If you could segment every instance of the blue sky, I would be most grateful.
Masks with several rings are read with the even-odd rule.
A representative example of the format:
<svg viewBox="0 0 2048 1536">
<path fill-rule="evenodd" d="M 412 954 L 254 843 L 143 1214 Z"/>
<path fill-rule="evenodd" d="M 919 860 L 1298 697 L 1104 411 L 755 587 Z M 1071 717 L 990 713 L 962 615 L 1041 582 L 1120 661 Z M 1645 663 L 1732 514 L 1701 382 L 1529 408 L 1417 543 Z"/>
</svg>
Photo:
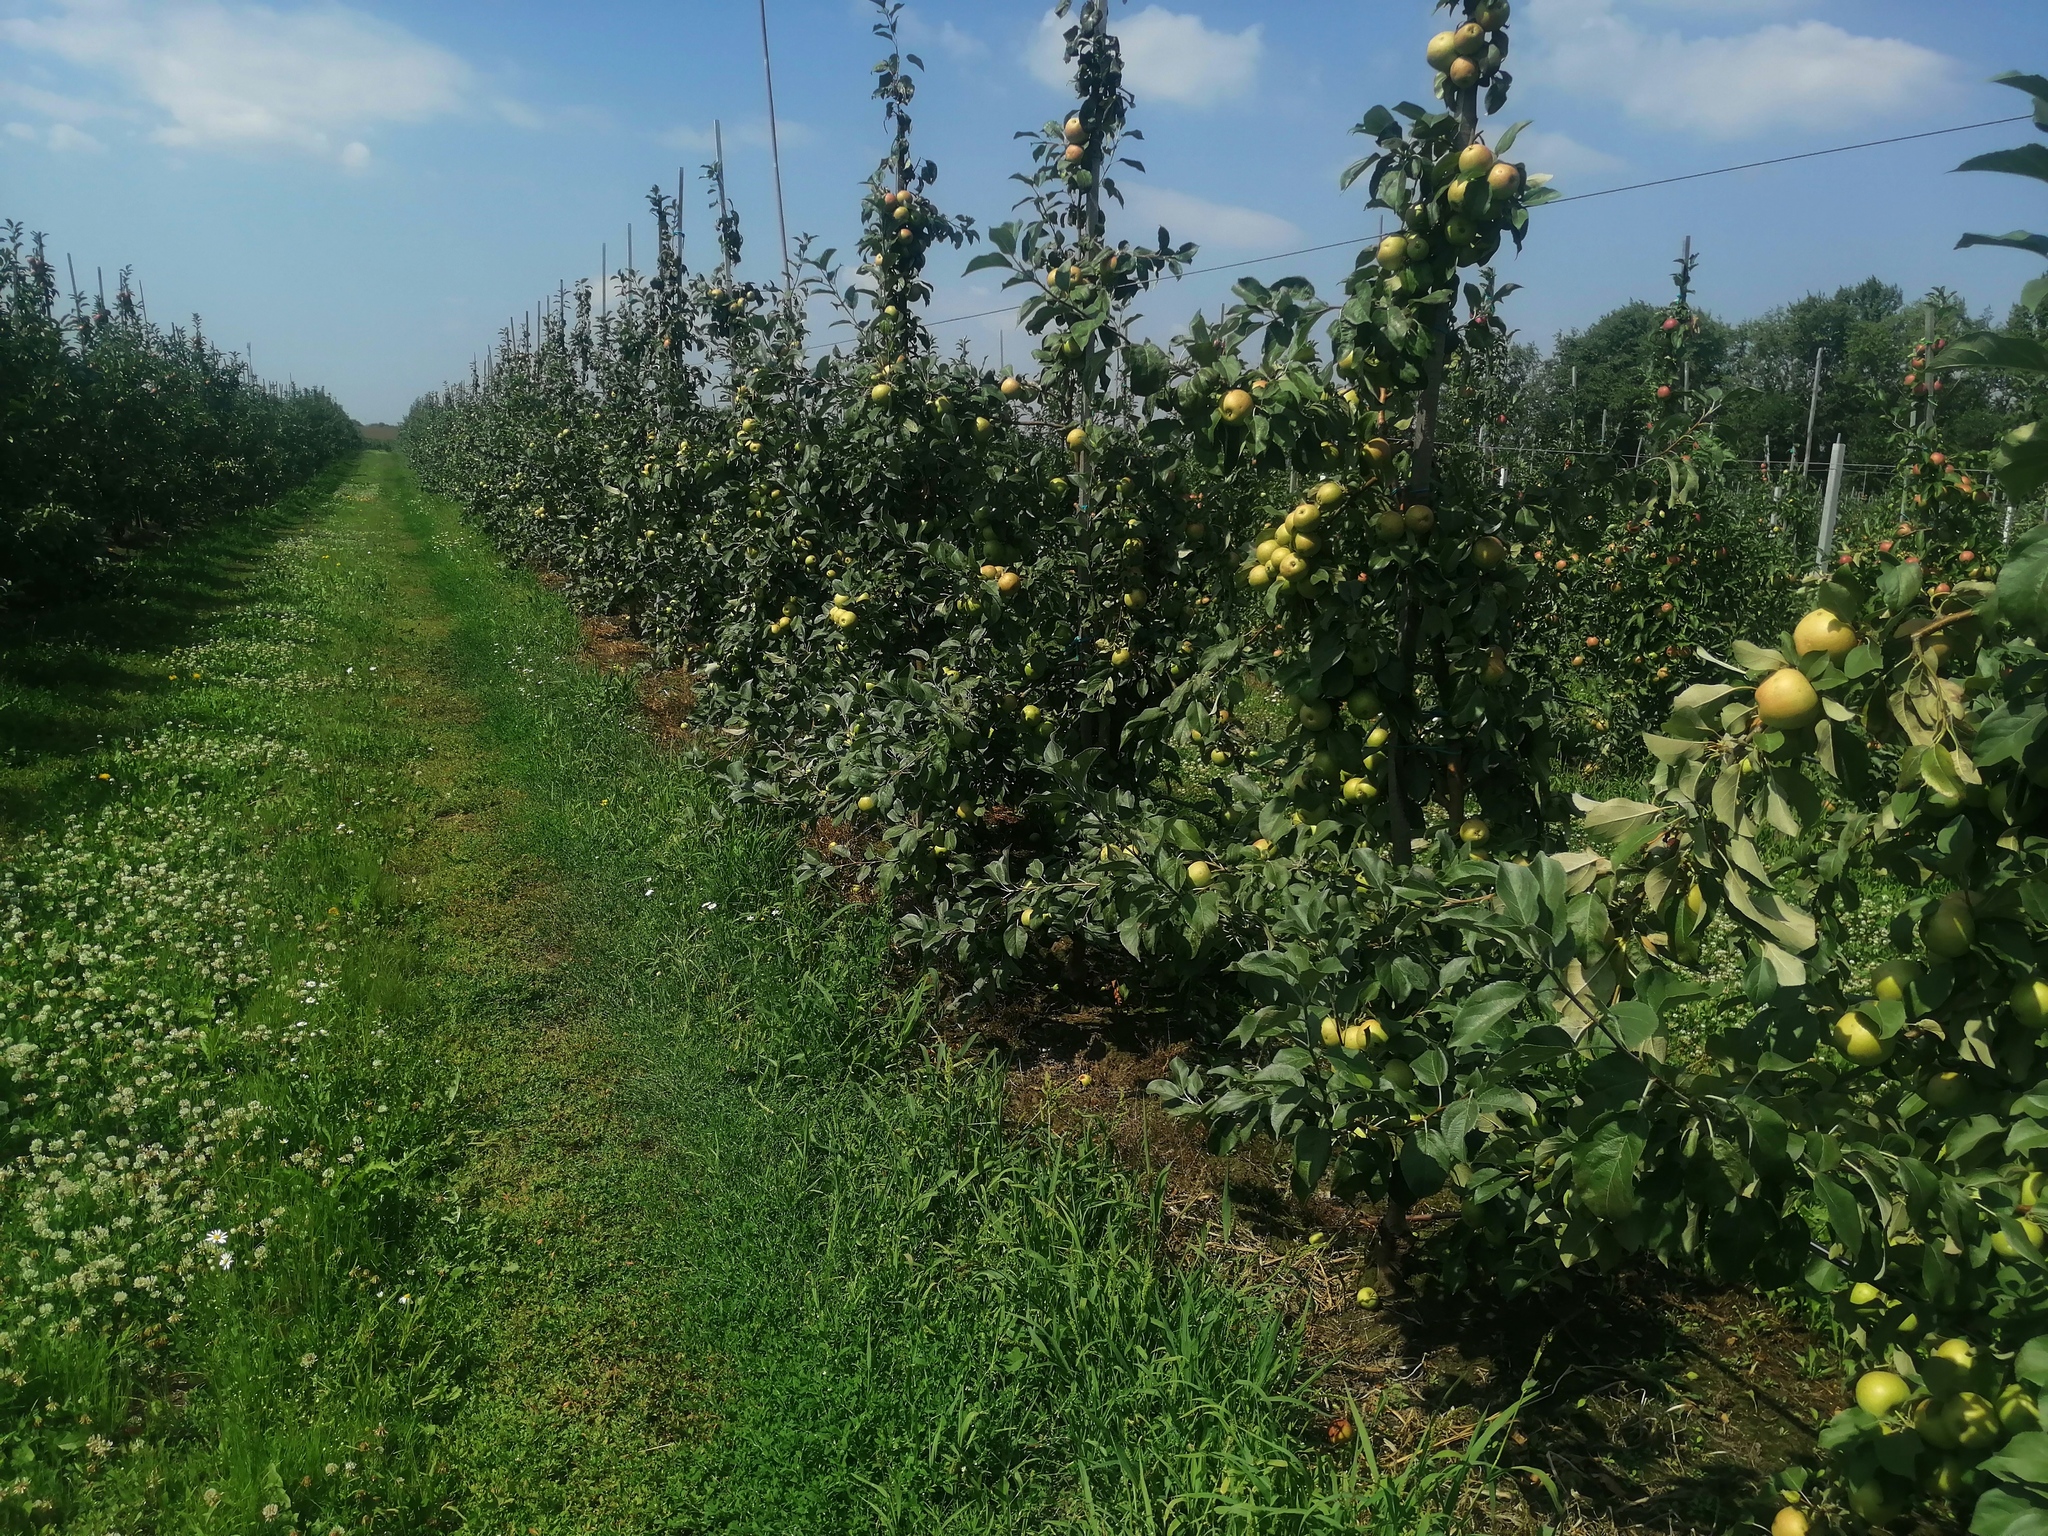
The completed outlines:
<svg viewBox="0 0 2048 1536">
<path fill-rule="evenodd" d="M 602 242 L 618 265 L 630 221 L 644 252 L 646 188 L 690 167 L 690 257 L 706 257 L 709 226 L 697 173 L 720 119 L 755 276 L 778 269 L 754 0 L 416 1 L 0 0 L 0 213 L 48 232 L 84 278 L 133 263 L 156 319 L 200 313 L 223 345 L 251 344 L 260 372 L 328 384 L 360 419 L 396 419 L 419 391 L 461 374 L 498 325 L 562 281 L 598 273 Z M 1518 154 L 1576 193 L 1777 155 L 2011 115 L 2025 98 L 1983 81 L 2003 67 L 2048 71 L 2048 9 L 2034 0 L 1515 0 L 1512 118 L 1536 121 Z M 1421 47 L 1436 24 L 1423 0 L 1139 0 L 1118 6 L 1149 174 L 1127 178 L 1133 236 L 1165 223 L 1215 262 L 1270 278 L 1298 271 L 1327 286 L 1350 262 L 1347 250 L 1258 264 L 1270 252 L 1369 235 L 1376 223 L 1334 185 L 1364 107 L 1427 92 Z M 2001 312 L 2040 263 L 2015 253 L 1952 250 L 1962 229 L 2048 228 L 2048 194 L 2012 178 L 1945 174 L 1964 156 L 2032 136 L 2018 124 L 1546 210 L 1507 275 L 1524 284 L 1507 318 L 1537 342 L 1635 296 L 1661 301 L 1681 238 L 1701 247 L 1700 300 L 1731 319 L 1875 273 L 1916 294 L 1939 282 Z M 1067 106 L 1042 0 L 919 0 L 904 30 L 930 68 L 916 105 L 919 152 L 940 162 L 939 200 L 988 224 L 1006 216 L 1021 158 L 1012 137 Z M 878 53 L 865 0 L 769 0 L 790 227 L 850 246 L 858 190 L 884 146 L 868 70 Z M 1167 335 L 1227 295 L 1228 273 L 1194 278 L 1149 298 L 1150 328 Z M 964 281 L 951 254 L 938 260 L 937 318 L 1003 303 L 988 274 Z M 993 356 L 1001 321 L 947 328 Z"/>
</svg>

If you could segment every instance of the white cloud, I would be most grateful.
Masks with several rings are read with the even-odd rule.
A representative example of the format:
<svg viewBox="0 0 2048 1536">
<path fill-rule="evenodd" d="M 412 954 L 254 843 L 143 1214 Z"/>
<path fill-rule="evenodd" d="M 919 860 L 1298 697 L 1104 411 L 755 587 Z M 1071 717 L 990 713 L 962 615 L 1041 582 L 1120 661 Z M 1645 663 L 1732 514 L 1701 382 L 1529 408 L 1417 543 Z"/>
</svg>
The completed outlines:
<svg viewBox="0 0 2048 1536">
<path fill-rule="evenodd" d="M 52 151 L 97 151 L 104 148 L 100 141 L 90 134 L 69 124 L 59 123 L 51 126 L 47 132 L 47 142 Z"/>
<path fill-rule="evenodd" d="M 1580 143 L 1563 133 L 1526 128 L 1515 140 L 1508 157 L 1527 166 L 1531 174 L 1580 175 L 1616 171 L 1628 163 L 1620 157 L 1594 147 Z"/>
<path fill-rule="evenodd" d="M 669 148 L 709 154 L 716 153 L 718 135 L 711 126 L 700 128 L 685 123 L 656 134 L 656 141 Z M 765 150 L 771 143 L 766 117 L 722 125 L 723 141 L 728 151 L 735 146 Z M 815 142 L 816 135 L 809 125 L 800 121 L 777 116 L 776 133 L 783 148 Z"/>
<path fill-rule="evenodd" d="M 949 20 L 934 25 L 916 10 L 906 7 L 899 20 L 899 38 L 905 50 L 922 54 L 935 48 L 956 61 L 976 60 L 988 56 L 989 46 L 979 38 L 957 26 Z"/>
<path fill-rule="evenodd" d="M 1141 102 L 1161 100 L 1185 106 L 1205 107 L 1246 94 L 1254 86 L 1263 52 L 1262 28 L 1256 24 L 1236 33 L 1212 30 L 1199 17 L 1172 12 L 1155 3 L 1113 24 L 1124 58 L 1125 84 Z M 1026 56 L 1031 73 L 1047 84 L 1064 87 L 1072 84 L 1069 70 L 1063 59 L 1065 33 L 1071 23 L 1050 12 L 1044 15 Z"/>
<path fill-rule="evenodd" d="M 81 98 L 67 96 L 21 82 L 0 80 L 0 101 L 16 105 L 43 118 L 55 121 L 75 123 L 111 115 L 112 108 Z"/>
<path fill-rule="evenodd" d="M 419 122 L 466 107 L 474 82 L 465 62 L 390 23 L 338 4 L 291 12 L 221 0 L 57 0 L 38 15 L 0 20 L 0 41 L 112 78 L 123 93 L 153 109 L 152 138 L 177 148 L 283 149 L 332 157 L 349 169 L 360 169 L 370 157 L 360 132 L 381 124 Z"/>
<path fill-rule="evenodd" d="M 1193 195 L 1142 184 L 1121 186 L 1131 214 L 1149 224 L 1165 226 L 1175 241 L 1192 240 L 1202 246 L 1234 251 L 1252 251 L 1283 248 L 1301 241 L 1303 232 L 1287 219 L 1258 210 L 1217 203 Z"/>
<path fill-rule="evenodd" d="M 45 127 L 19 122 L 8 122 L 3 129 L 8 136 L 19 141 L 41 145 L 56 153 L 101 151 L 105 146 L 92 135 L 67 123 L 56 123 Z"/>
<path fill-rule="evenodd" d="M 1861 36 L 1820 21 L 1775 22 L 1754 30 L 1720 36 L 1687 36 L 1661 22 L 1654 30 L 1627 14 L 1619 0 L 1538 0 L 1528 18 L 1540 49 L 1536 72 L 1547 85 L 1576 94 L 1605 97 L 1639 120 L 1719 139 L 1741 138 L 1779 127 L 1836 128 L 1914 108 L 1957 76 L 1955 62 L 1936 52 L 1901 39 Z"/>
</svg>

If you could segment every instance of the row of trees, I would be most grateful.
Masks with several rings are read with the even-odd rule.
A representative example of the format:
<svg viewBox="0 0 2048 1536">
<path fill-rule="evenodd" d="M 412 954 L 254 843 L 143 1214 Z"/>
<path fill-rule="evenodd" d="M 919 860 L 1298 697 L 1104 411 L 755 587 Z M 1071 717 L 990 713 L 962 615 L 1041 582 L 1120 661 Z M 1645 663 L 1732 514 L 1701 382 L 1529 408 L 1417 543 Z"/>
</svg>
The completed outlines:
<svg viewBox="0 0 2048 1536">
<path fill-rule="evenodd" d="M 1003 271 L 1037 346 L 1027 375 L 934 355 L 920 317 L 929 258 L 975 233 L 934 201 L 935 165 L 910 151 L 914 74 L 884 3 L 878 85 L 891 145 L 865 196 L 856 272 L 809 253 L 793 293 L 737 280 L 737 226 L 723 225 L 713 270 L 686 272 L 658 191 L 659 267 L 598 318 L 586 293 L 498 349 L 488 370 L 415 406 L 404 441 L 425 479 L 459 498 L 508 553 L 561 574 L 579 603 L 629 614 L 662 655 L 695 671 L 699 728 L 726 739 L 735 802 L 783 809 L 815 829 L 814 878 L 855 899 L 890 902 L 906 951 L 942 965 L 964 991 L 1086 971 L 1171 998 L 1201 1039 L 1154 1093 L 1227 1145 L 1260 1135 L 1286 1145 L 1298 1184 L 1382 1207 L 1380 1265 L 1398 1283 L 1414 1204 L 1458 1209 L 1426 1256 L 1452 1284 L 1534 1287 L 1645 1259 L 1841 1299 L 1873 1381 L 1830 1431 L 1826 1469 L 1787 1469 L 1779 1536 L 1824 1517 L 1879 1522 L 1918 1499 L 1997 1536 L 2048 1516 L 2048 1440 L 2035 1429 L 2048 1376 L 2048 1272 L 2030 1211 L 2048 1174 L 2048 984 L 2038 972 L 2048 931 L 2048 714 L 2039 532 L 2017 542 L 1994 586 L 1978 553 L 1986 502 L 1924 410 L 1898 411 L 1890 445 L 1904 527 L 1864 529 L 1825 585 L 1781 557 L 1783 629 L 1755 601 L 1775 503 L 1746 501 L 1719 425 L 1729 397 L 1697 365 L 1711 338 L 1683 263 L 1675 298 L 1643 326 L 1639 459 L 1558 448 L 1543 476 L 1502 480 L 1475 442 L 1513 390 L 1493 259 L 1549 194 L 1514 156 L 1517 127 L 1481 132 L 1510 94 L 1505 0 L 1443 0 L 1453 23 L 1426 46 L 1438 106 L 1369 110 L 1354 182 L 1399 230 L 1361 253 L 1340 294 L 1244 281 L 1234 306 L 1163 348 L 1128 334 L 1132 302 L 1194 254 L 1169 239 L 1116 240 L 1109 221 L 1131 106 L 1106 0 L 1084 0 L 1066 39 L 1076 107 L 1031 135 L 1022 218 L 993 228 L 971 267 Z M 1649 738 L 1650 798 L 1571 801 L 1557 773 L 1582 677 L 1604 669 L 1605 686 L 1677 705 Z M 1903 881 L 1884 954 L 1862 947 L 1848 914 Z M 854 340 L 813 357 L 805 316 L 834 306 Z M 1901 349 L 1896 372 L 1954 377 Z"/>
<path fill-rule="evenodd" d="M 273 498 L 359 444 L 347 413 L 323 392 L 261 387 L 238 357 L 210 345 L 198 328 L 161 330 L 145 319 L 124 271 L 112 300 L 64 297 L 41 236 L 29 239 L 17 223 L 0 226 L 0 444 L 0 603 L 72 584 L 117 546 Z"/>
</svg>

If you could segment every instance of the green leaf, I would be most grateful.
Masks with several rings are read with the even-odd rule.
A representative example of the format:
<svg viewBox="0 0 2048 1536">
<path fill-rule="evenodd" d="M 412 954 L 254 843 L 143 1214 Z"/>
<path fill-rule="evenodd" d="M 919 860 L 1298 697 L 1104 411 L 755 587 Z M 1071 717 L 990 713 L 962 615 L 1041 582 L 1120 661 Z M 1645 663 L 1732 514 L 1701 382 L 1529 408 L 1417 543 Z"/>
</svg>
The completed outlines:
<svg viewBox="0 0 2048 1536">
<path fill-rule="evenodd" d="M 2033 1386 L 2048 1388 L 2048 1335 L 2041 1335 L 2027 1341 L 2019 1350 L 2015 1362 L 2015 1374 L 2021 1380 Z"/>
<path fill-rule="evenodd" d="M 1399 1172 L 1410 1196 L 1414 1199 L 1426 1198 L 1442 1187 L 1448 1175 L 1447 1165 L 1433 1155 L 1436 1138 L 1417 1136 L 1408 1139 L 1397 1159 Z"/>
<path fill-rule="evenodd" d="M 2048 258 L 2048 236 L 2021 231 L 2013 231 L 2001 236 L 1995 236 L 1972 233 L 1964 234 L 1957 243 L 1957 250 L 1982 246 L 2025 250 Z"/>
<path fill-rule="evenodd" d="M 1762 958 L 1770 967 L 1779 986 L 1784 987 L 1802 987 L 1807 979 L 1807 968 L 1802 960 L 1766 940 L 1761 947 Z"/>
<path fill-rule="evenodd" d="M 1706 742 L 1644 732 L 1642 736 L 1643 742 L 1652 755 L 1660 762 L 1668 765 L 1702 755 L 1706 749 Z"/>
<path fill-rule="evenodd" d="M 1975 760 L 1981 766 L 2020 760 L 2026 748 L 2048 725 L 2048 711 L 2038 701 L 2017 714 L 2001 708 L 1984 719 L 1970 747 Z"/>
<path fill-rule="evenodd" d="M 1751 672 L 1763 672 L 1780 670 L 1789 664 L 1778 649 L 1761 647 L 1745 640 L 1738 639 L 1731 645 L 1731 654 L 1737 665 Z"/>
<path fill-rule="evenodd" d="M 1990 152 L 1973 157 L 1955 168 L 1958 172 L 1985 171 L 2017 175 L 2048 182 L 2048 146 L 2029 144 L 2016 148 Z"/>
<path fill-rule="evenodd" d="M 1661 821 L 1666 815 L 1664 808 L 1654 804 L 1619 798 L 1596 803 L 1583 796 L 1575 796 L 1575 803 L 1581 814 L 1581 826 L 1589 839 L 1611 843 L 1618 842 Z"/>
<path fill-rule="evenodd" d="M 1298 1197 L 1307 1198 L 1320 1183 L 1332 1150 L 1333 1132 L 1326 1126 L 1303 1122 L 1297 1124 L 1292 1134 L 1293 1158 L 1293 1186 Z"/>
<path fill-rule="evenodd" d="M 1399 124 L 1393 115 L 1383 106 L 1377 105 L 1367 111 L 1353 132 L 1377 140 L 1399 133 Z"/>
<path fill-rule="evenodd" d="M 1958 799 L 1963 795 L 1963 785 L 1956 772 L 1948 752 L 1938 744 L 1931 744 L 1920 753 L 1919 770 L 1923 782 L 1936 793 Z"/>
<path fill-rule="evenodd" d="M 1879 578 L 1880 596 L 1886 607 L 1895 611 L 1906 607 L 1917 595 L 1921 587 L 1922 571 L 1918 564 L 1906 564 L 1902 562 L 1884 568 Z"/>
<path fill-rule="evenodd" d="M 2048 525 L 2036 525 L 2017 540 L 1998 578 L 1997 595 L 2000 614 L 2021 632 L 2038 639 L 2048 635 Z"/>
<path fill-rule="evenodd" d="M 1969 1530 L 1972 1536 L 2048 1536 L 2048 1509 L 2037 1501 L 2001 1487 L 1995 1487 L 1982 1494 L 1977 1502 Z"/>
<path fill-rule="evenodd" d="M 1825 1295 L 1832 1294 L 1845 1288 L 1851 1283 L 1838 1266 L 1826 1258 L 1817 1256 L 1809 1261 L 1803 1273 L 1804 1282 L 1818 1294 Z"/>
<path fill-rule="evenodd" d="M 1417 1082 L 1432 1088 L 1440 1087 L 1449 1075 L 1449 1061 L 1446 1055 L 1440 1048 L 1432 1047 L 1410 1063 Z"/>
<path fill-rule="evenodd" d="M 1624 1001 L 1614 1005 L 1606 1015 L 1606 1021 L 1624 1048 L 1632 1052 L 1643 1052 L 1658 1040 L 1662 1030 L 1661 1022 L 1655 1010 L 1642 1001 Z"/>
<path fill-rule="evenodd" d="M 2039 1120 L 2024 1118 L 2015 1121 L 2009 1130 L 2003 1147 L 2008 1156 L 2018 1156 L 2048 1144 L 2048 1126 Z"/>
<path fill-rule="evenodd" d="M 1942 353 L 1936 367 L 1944 371 L 1964 367 L 1981 366 L 2027 376 L 2048 376 L 2048 347 L 2033 338 L 2009 333 L 1978 332 L 1961 337 Z M 2043 147 L 2043 154 L 2048 156 L 2048 147 Z"/>
<path fill-rule="evenodd" d="M 1813 917 L 1785 903 L 1773 892 L 1766 888 L 1752 889 L 1744 877 L 1731 868 L 1724 873 L 1724 885 L 1731 904 L 1792 952 L 1801 954 L 1814 948 L 1819 934 Z"/>
<path fill-rule="evenodd" d="M 1528 994 L 1526 988 L 1515 982 L 1502 981 L 1489 984 L 1470 995 L 1460 1006 L 1453 1018 L 1452 1047 L 1462 1048 L 1482 1038 L 1503 1018 L 1520 1006 Z"/>
<path fill-rule="evenodd" d="M 1576 1148 L 1573 1157 L 1573 1184 L 1587 1210 L 1605 1221 L 1621 1221 L 1636 1212 L 1635 1180 L 1646 1141 L 1635 1118 L 1629 1117 L 1604 1124 Z"/>
<path fill-rule="evenodd" d="M 1816 1174 L 1813 1180 L 1813 1189 L 1827 1217 L 1829 1228 L 1852 1264 L 1859 1256 L 1863 1243 L 1865 1224 L 1861 1207 L 1847 1189 L 1839 1182 L 1826 1174 Z"/>
<path fill-rule="evenodd" d="M 1949 1160 L 1960 1160 L 1981 1142 L 1998 1135 L 2006 1128 L 1997 1117 L 1989 1114 L 1980 1114 L 1968 1118 L 1950 1129 L 1942 1148 L 1942 1156 Z"/>
<path fill-rule="evenodd" d="M 1240 972 L 1263 976 L 1294 984 L 1300 981 L 1301 968 L 1293 956 L 1285 951 L 1267 950 L 1244 955 L 1235 962 L 1233 968 Z"/>
<path fill-rule="evenodd" d="M 2048 484 L 2048 432 L 2042 431 L 2042 423 L 2027 423 L 2007 434 L 1994 461 L 1994 467 L 1998 472 L 2008 493 L 2019 500 L 2030 497 Z"/>
<path fill-rule="evenodd" d="M 2048 100 L 2048 77 L 2017 71 L 2007 71 L 1991 77 L 1989 83 L 1996 83 L 2020 90 L 2036 99 L 2037 104 Z"/>
<path fill-rule="evenodd" d="M 1501 864 L 1499 892 L 1507 917 L 1518 926 L 1528 928 L 1536 925 L 1541 911 L 1536 876 L 1529 867 L 1509 862 Z"/>
<path fill-rule="evenodd" d="M 1133 393 L 1147 397 L 1161 393 L 1167 387 L 1171 377 L 1171 360 L 1163 350 L 1150 341 L 1124 348 L 1124 359 L 1126 375 Z"/>
</svg>

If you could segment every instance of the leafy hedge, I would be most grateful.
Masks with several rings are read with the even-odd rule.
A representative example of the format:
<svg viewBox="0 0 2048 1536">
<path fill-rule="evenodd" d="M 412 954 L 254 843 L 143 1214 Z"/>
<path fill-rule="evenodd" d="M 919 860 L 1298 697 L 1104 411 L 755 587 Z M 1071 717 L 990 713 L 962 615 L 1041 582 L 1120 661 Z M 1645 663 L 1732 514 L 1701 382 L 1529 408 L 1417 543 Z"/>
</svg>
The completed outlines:
<svg viewBox="0 0 2048 1536">
<path fill-rule="evenodd" d="M 1112 242 L 1105 214 L 1129 105 L 1105 0 L 1085 0 L 1067 40 L 1079 105 L 1029 139 L 1026 210 L 971 265 L 1005 272 L 1037 347 L 1028 379 L 934 356 L 918 315 L 930 251 L 975 233 L 932 202 L 933 165 L 909 154 L 911 79 L 894 49 L 877 71 L 893 143 L 865 198 L 858 279 L 807 251 L 796 295 L 738 282 L 731 225 L 711 274 L 685 272 L 659 192 L 660 266 L 596 319 L 586 295 L 409 417 L 404 442 L 427 481 L 460 497 L 508 553 L 559 573 L 582 605 L 629 613 L 665 658 L 693 667 L 699 730 L 728 737 L 736 803 L 783 808 L 817 827 L 814 878 L 898 911 L 904 943 L 976 989 L 1104 970 L 1179 1006 L 1202 1043 L 1153 1092 L 1224 1145 L 1273 1136 L 1291 1151 L 1297 1186 L 1384 1205 L 1382 1266 L 1398 1282 L 1411 1205 L 1446 1201 L 1462 1215 L 1430 1253 L 1447 1283 L 1531 1288 L 1646 1259 L 1832 1299 L 1868 1372 L 1826 1438 L 1825 1476 L 1787 1469 L 1778 1536 L 1801 1536 L 1813 1511 L 1857 1525 L 1924 1501 L 1995 1536 L 2048 1523 L 2048 1265 L 2033 1207 L 2048 1183 L 2048 607 L 2048 532 L 2028 531 L 1991 581 L 1977 488 L 1946 464 L 1931 416 L 1901 424 L 1902 529 L 1857 528 L 1830 581 L 1804 580 L 1714 439 L 1715 392 L 1687 387 L 1687 283 L 1661 321 L 1640 465 L 1561 454 L 1543 475 L 1503 484 L 1477 445 L 1505 332 L 1491 259 L 1547 194 L 1511 155 L 1517 129 L 1479 133 L 1509 93 L 1505 3 L 1446 0 L 1463 21 L 1427 47 L 1441 108 L 1372 108 L 1358 126 L 1373 148 L 1347 175 L 1400 230 L 1367 250 L 1329 301 L 1302 280 L 1238 284 L 1237 303 L 1163 349 L 1128 334 L 1130 305 L 1193 254 L 1169 239 Z M 1657 728 L 1615 731 L 1652 799 L 1568 800 L 1553 771 L 1590 654 L 1612 698 Z M 852 339 L 818 356 L 804 319 L 835 308 Z"/>
<path fill-rule="evenodd" d="M 0 240 L 0 509 L 0 603 L 73 581 L 104 559 L 108 549 L 206 517 L 263 503 L 359 445 L 355 427 L 339 405 L 319 391 L 276 391 L 256 384 L 238 359 L 211 346 L 198 331 L 161 330 L 145 320 L 124 276 L 112 304 L 65 304 L 41 237 L 26 238 L 19 224 L 8 223 Z"/>
</svg>

